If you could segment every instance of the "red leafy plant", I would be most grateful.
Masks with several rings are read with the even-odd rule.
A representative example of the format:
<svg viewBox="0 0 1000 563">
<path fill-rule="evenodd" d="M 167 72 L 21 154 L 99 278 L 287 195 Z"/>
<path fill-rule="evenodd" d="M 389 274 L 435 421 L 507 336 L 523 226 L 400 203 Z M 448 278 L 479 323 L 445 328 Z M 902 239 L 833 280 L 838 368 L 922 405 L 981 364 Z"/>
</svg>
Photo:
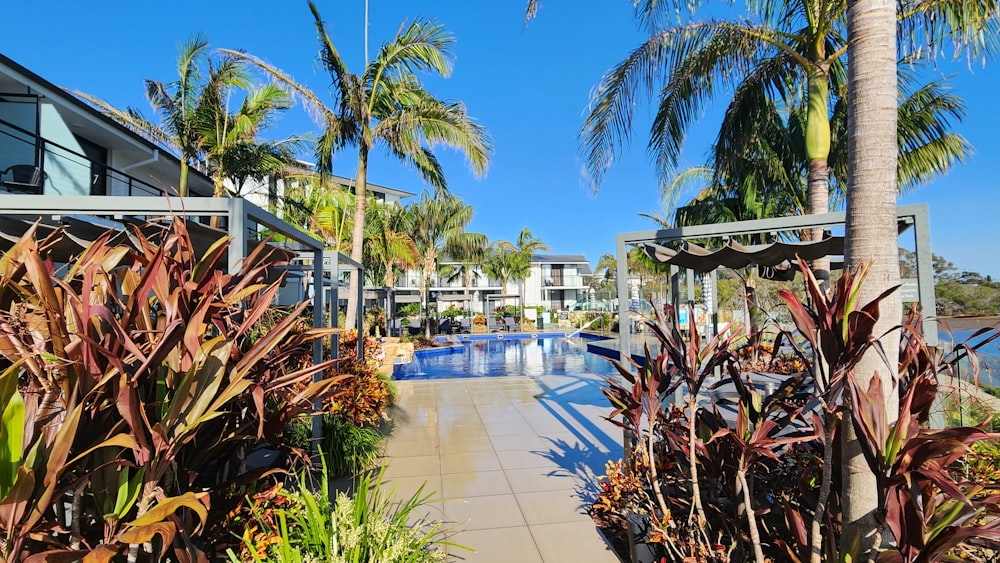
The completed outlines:
<svg viewBox="0 0 1000 563">
<path fill-rule="evenodd" d="M 654 532 L 645 540 L 663 545 L 659 555 L 669 561 L 857 561 L 857 553 L 840 552 L 841 471 L 838 426 L 845 415 L 854 424 L 870 465 L 877 476 L 883 528 L 893 535 L 887 549 L 872 556 L 879 561 L 944 561 L 971 545 L 986 544 L 998 539 L 997 498 L 986 494 L 980 485 L 962 481 L 954 469 L 974 442 L 994 437 L 980 428 L 928 429 L 938 374 L 951 369 L 938 353 L 924 346 L 913 314 L 904 326 L 897 383 L 887 391 L 880 382 L 865 390 L 858 389 L 852 373 L 859 360 L 869 350 L 879 351 L 878 336 L 873 332 L 883 294 L 868 304 L 857 299 L 867 268 L 843 274 L 829 294 L 822 290 L 804 262 L 800 261 L 811 302 L 807 307 L 791 291 L 781 291 L 806 349 L 795 354 L 808 360 L 805 372 L 785 378 L 771 394 L 762 393 L 747 374 L 746 355 L 732 354 L 732 336 L 713 339 L 703 346 L 696 334 L 687 339 L 671 319 L 672 310 L 648 325 L 661 344 L 659 354 L 646 350 L 645 361 L 629 367 L 616 363 L 621 378 L 608 378 L 605 392 L 614 409 L 608 418 L 634 436 L 632 458 L 608 471 L 596 509 L 606 521 L 632 513 L 648 513 Z M 714 370 L 723 378 L 711 387 L 716 393 L 731 386 L 737 395 L 734 402 L 711 403 L 699 393 Z M 890 425 L 884 411 L 883 392 L 900 393 L 899 422 Z M 688 393 L 673 405 L 670 396 L 680 390 Z"/>
<path fill-rule="evenodd" d="M 971 443 L 1000 437 L 986 432 L 982 427 L 962 427 L 934 430 L 921 426 L 921 420 L 927 420 L 937 387 L 933 371 L 923 371 L 911 380 L 901 402 L 898 421 L 889 425 L 884 409 L 879 408 L 885 396 L 880 378 L 873 378 L 867 390 L 862 390 L 852 374 L 848 385 L 855 408 L 851 421 L 861 439 L 862 451 L 877 480 L 880 496 L 878 538 L 886 527 L 892 532 L 894 548 L 880 555 L 878 561 L 914 563 L 920 561 L 933 562 L 951 559 L 954 548 L 967 541 L 988 544 L 1000 540 L 1000 495 L 995 494 L 979 497 L 983 484 L 956 481 L 951 468 L 970 451 Z"/>
<path fill-rule="evenodd" d="M 270 306 L 281 282 L 264 283 L 278 262 L 268 258 L 263 244 L 248 256 L 237 271 L 225 272 L 229 240 L 222 238 L 201 252 L 195 245 L 182 218 L 105 234 L 59 270 L 48 253 L 64 235 L 59 230 L 39 241 L 33 227 L 0 258 L 0 398 L 3 408 L 0 436 L 0 560 L 108 562 L 126 553 L 132 562 L 144 551 L 154 560 L 169 552 L 178 561 L 205 561 L 206 555 L 196 541 L 214 504 L 234 495 L 234 489 L 260 476 L 267 468 L 248 473 L 244 461 L 260 444 L 277 444 L 289 421 L 328 394 L 334 379 L 312 383 L 313 373 L 327 369 L 330 363 L 312 365 L 308 359 L 313 342 L 330 334 L 325 331 L 295 331 L 295 318 L 304 304 L 258 339 L 248 334 Z"/>
</svg>

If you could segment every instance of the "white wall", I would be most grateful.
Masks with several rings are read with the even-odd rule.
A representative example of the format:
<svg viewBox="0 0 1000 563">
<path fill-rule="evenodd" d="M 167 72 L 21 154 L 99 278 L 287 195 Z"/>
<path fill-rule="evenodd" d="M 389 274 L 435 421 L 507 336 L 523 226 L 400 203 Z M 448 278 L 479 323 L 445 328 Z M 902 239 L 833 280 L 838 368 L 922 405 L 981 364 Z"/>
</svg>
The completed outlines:
<svg viewBox="0 0 1000 563">
<path fill-rule="evenodd" d="M 544 302 L 545 296 L 542 290 L 544 278 L 540 265 L 532 265 L 528 279 L 524 283 L 524 293 L 523 297 L 525 306 L 529 306 L 548 305 Z"/>
</svg>

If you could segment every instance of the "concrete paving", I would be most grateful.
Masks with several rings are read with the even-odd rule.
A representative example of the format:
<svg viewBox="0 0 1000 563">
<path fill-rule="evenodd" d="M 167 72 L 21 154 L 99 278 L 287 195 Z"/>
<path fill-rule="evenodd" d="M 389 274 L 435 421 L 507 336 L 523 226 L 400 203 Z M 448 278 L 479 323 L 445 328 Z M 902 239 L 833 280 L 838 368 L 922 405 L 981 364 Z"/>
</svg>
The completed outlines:
<svg viewBox="0 0 1000 563">
<path fill-rule="evenodd" d="M 395 427 L 386 447 L 386 481 L 397 488 L 397 496 L 408 496 L 424 483 L 426 492 L 436 492 L 425 516 L 455 530 L 450 539 L 475 551 L 448 547 L 448 561 L 489 562 L 618 562 L 586 512 L 596 495 L 598 475 L 603 475 L 605 462 L 622 456 L 621 431 L 599 417 L 610 411 L 597 376 L 544 376 L 410 381 L 398 381 L 399 400 L 391 412 Z"/>
</svg>

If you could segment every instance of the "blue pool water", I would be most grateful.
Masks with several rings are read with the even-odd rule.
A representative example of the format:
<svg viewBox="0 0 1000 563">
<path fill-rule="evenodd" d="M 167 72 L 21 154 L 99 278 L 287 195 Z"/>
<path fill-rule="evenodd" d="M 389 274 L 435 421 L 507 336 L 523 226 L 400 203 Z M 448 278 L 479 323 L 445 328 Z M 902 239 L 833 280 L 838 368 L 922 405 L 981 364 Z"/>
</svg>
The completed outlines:
<svg viewBox="0 0 1000 563">
<path fill-rule="evenodd" d="M 395 365 L 392 378 L 401 380 L 418 379 L 558 375 L 569 375 L 591 373 L 610 375 L 617 373 L 608 360 L 600 356 L 586 352 L 586 340 L 579 338 L 531 338 L 525 339 L 511 339 L 469 340 L 456 347 L 416 352 L 413 363 Z"/>
</svg>

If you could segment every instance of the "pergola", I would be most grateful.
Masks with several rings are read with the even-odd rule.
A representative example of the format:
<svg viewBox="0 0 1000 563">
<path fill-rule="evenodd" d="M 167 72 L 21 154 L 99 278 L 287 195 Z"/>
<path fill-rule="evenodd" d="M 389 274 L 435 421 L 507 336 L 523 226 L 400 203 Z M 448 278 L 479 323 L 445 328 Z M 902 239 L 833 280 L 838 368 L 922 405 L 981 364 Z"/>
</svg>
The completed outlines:
<svg viewBox="0 0 1000 563">
<path fill-rule="evenodd" d="M 517 294 L 491 294 L 486 296 L 487 308 L 487 312 L 492 311 L 494 307 L 491 302 L 504 300 L 511 299 L 516 299 L 518 308 L 521 303 L 521 296 Z"/>
<path fill-rule="evenodd" d="M 813 243 L 774 242 L 766 245 L 744 247 L 734 242 L 732 238 L 750 234 L 772 234 L 776 240 L 781 232 L 800 232 L 806 229 L 843 227 L 847 215 L 843 211 L 823 214 L 808 215 L 621 233 L 616 236 L 617 288 L 619 297 L 620 349 L 623 361 L 627 361 L 630 348 L 630 337 L 626 321 L 629 315 L 627 254 L 629 247 L 639 247 L 656 261 L 686 271 L 689 301 L 694 294 L 694 273 L 710 274 L 714 284 L 716 269 L 720 267 L 742 267 L 750 264 L 794 272 L 794 256 L 799 255 L 806 259 L 843 254 L 843 237 L 832 237 Z M 898 206 L 897 217 L 900 234 L 912 228 L 916 259 L 916 300 L 921 306 L 925 342 L 932 346 L 937 345 L 937 327 L 929 227 L 929 216 L 926 204 Z M 722 243 L 716 248 L 710 249 L 688 242 L 695 240 L 715 239 Z M 680 249 L 669 248 L 664 245 L 682 242 Z M 717 312 L 717 305 L 713 302 L 713 318 Z"/>
</svg>

